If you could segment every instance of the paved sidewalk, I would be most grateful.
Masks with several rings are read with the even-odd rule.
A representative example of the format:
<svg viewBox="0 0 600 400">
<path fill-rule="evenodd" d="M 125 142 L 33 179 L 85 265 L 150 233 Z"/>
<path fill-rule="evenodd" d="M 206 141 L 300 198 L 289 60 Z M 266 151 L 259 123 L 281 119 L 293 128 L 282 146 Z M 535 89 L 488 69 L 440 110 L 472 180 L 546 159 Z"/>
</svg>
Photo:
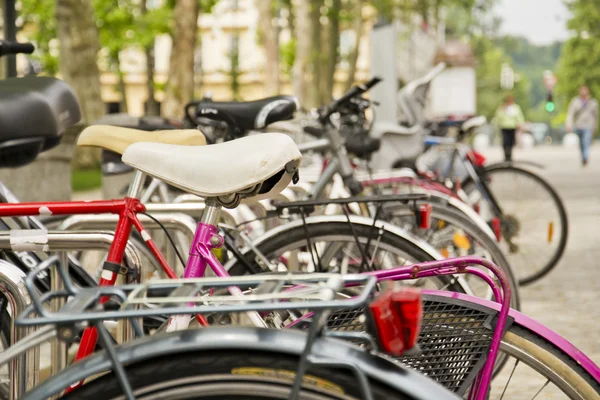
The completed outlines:
<svg viewBox="0 0 600 400">
<path fill-rule="evenodd" d="M 559 146 L 549 146 L 539 147 L 528 150 L 516 149 L 514 155 L 515 160 L 526 160 L 538 162 L 546 167 L 539 172 L 553 184 L 566 204 L 569 221 L 569 236 L 566 251 L 561 261 L 551 273 L 540 281 L 521 289 L 522 308 L 523 312 L 554 330 L 569 340 L 595 362 L 600 365 L 600 144 L 595 144 L 592 150 L 588 167 L 582 168 L 578 149 Z M 490 161 L 501 160 L 503 156 L 501 148 L 492 148 L 484 152 Z"/>
</svg>

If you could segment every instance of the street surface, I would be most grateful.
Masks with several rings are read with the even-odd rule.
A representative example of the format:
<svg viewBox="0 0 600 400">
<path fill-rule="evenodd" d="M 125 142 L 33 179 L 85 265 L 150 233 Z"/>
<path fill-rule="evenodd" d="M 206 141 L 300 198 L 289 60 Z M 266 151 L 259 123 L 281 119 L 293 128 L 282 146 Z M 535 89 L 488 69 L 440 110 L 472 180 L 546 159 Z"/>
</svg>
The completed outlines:
<svg viewBox="0 0 600 400">
<path fill-rule="evenodd" d="M 521 299 L 523 312 L 552 329 L 570 341 L 596 363 L 600 364 L 600 144 L 593 146 L 589 166 L 582 168 L 578 148 L 567 148 L 560 146 L 545 146 L 526 150 L 516 149 L 513 158 L 517 160 L 528 160 L 540 163 L 546 167 L 539 172 L 556 188 L 566 205 L 569 222 L 569 236 L 566 250 L 561 261 L 550 274 L 531 285 L 521 288 Z M 489 162 L 503 160 L 502 150 L 498 147 L 490 149 L 484 152 Z"/>
</svg>

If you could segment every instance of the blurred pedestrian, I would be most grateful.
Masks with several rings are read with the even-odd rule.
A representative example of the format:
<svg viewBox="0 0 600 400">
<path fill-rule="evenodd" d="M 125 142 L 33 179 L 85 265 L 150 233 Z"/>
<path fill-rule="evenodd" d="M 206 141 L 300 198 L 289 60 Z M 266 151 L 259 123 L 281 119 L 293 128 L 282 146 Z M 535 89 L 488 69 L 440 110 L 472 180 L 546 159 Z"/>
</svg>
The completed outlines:
<svg viewBox="0 0 600 400">
<path fill-rule="evenodd" d="M 566 122 L 566 128 L 567 132 L 573 132 L 573 128 L 579 137 L 581 154 L 583 167 L 587 165 L 589 158 L 589 152 L 593 136 L 597 128 L 598 122 L 598 104 L 596 100 L 591 98 L 589 88 L 584 85 L 579 88 L 579 96 L 572 99 L 569 105 Z"/>
<path fill-rule="evenodd" d="M 498 108 L 495 115 L 495 121 L 498 127 L 501 129 L 503 146 L 506 161 L 512 161 L 512 150 L 515 145 L 516 139 L 516 132 L 524 122 L 524 115 L 519 105 L 515 103 L 514 96 L 510 94 L 505 96 L 504 101 Z"/>
</svg>

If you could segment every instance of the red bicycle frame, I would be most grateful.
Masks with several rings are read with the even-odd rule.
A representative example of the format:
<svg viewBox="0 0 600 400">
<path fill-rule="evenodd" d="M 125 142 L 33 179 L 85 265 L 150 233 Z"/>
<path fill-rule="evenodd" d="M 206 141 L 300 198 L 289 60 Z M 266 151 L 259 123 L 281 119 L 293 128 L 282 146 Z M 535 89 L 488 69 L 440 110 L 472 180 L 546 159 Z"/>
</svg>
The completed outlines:
<svg viewBox="0 0 600 400">
<path fill-rule="evenodd" d="M 16 203 L 8 203 L 0 204 L 0 217 L 27 216 L 68 215 L 97 214 L 118 214 L 119 218 L 115 231 L 114 239 L 110 247 L 106 262 L 121 264 L 129 236 L 134 225 L 166 274 L 171 278 L 179 278 L 168 264 L 166 260 L 152 240 L 137 217 L 138 213 L 145 212 L 146 208 L 138 199 L 127 197 L 119 200 L 96 201 L 48 202 Z M 110 271 L 103 271 L 99 285 L 113 285 L 117 277 L 117 273 Z"/>
<path fill-rule="evenodd" d="M 101 275 L 99 286 L 111 286 L 115 284 L 119 271 L 116 267 L 120 267 L 125 253 L 125 249 L 133 227 L 138 231 L 165 273 L 170 278 L 175 279 L 179 278 L 172 269 L 137 217 L 138 213 L 145 212 L 145 206 L 136 198 L 127 197 L 123 199 L 103 201 L 44 202 L 22 203 L 8 203 L 0 204 L 0 217 L 90 214 L 115 214 L 119 215 L 113 241 L 110 247 Z M 89 355 L 94 351 L 97 340 L 97 328 L 87 328 L 83 334 L 75 361 L 81 359 Z M 69 388 L 67 392 L 83 384 L 79 383 Z M 103 298 L 103 302 L 108 300 Z"/>
</svg>

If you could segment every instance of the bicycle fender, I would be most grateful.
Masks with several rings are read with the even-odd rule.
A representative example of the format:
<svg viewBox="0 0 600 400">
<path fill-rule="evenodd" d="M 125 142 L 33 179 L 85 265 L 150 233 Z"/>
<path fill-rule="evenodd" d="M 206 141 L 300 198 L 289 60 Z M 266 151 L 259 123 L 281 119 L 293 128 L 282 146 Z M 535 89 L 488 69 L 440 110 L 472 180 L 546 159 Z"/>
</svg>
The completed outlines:
<svg viewBox="0 0 600 400">
<path fill-rule="evenodd" d="M 145 337 L 119 346 L 116 351 L 121 365 L 130 365 L 143 362 L 151 362 L 155 358 L 195 351 L 209 351 L 213 353 L 220 350 L 260 351 L 284 354 L 290 356 L 301 356 L 305 348 L 307 336 L 303 331 L 267 329 L 250 327 L 234 327 L 230 326 L 193 330 L 187 330 Z M 349 363 L 361 370 L 369 379 L 405 393 L 410 398 L 428 400 L 460 399 L 456 395 L 432 380 L 390 359 L 371 354 L 356 346 L 340 340 L 324 338 L 318 338 L 314 341 L 312 354 L 318 355 L 318 359 Z M 24 396 L 21 400 L 42 400 L 59 393 L 67 387 L 95 374 L 111 369 L 111 360 L 104 351 L 85 359 L 67 368 L 58 374 L 40 384 Z"/>
<path fill-rule="evenodd" d="M 449 204 L 470 218 L 472 222 L 473 222 L 492 239 L 497 240 L 494 233 L 490 227 L 476 211 L 465 203 L 455 198 L 449 197 L 448 202 Z"/>
<path fill-rule="evenodd" d="M 496 240 L 495 234 L 488 225 L 477 212 L 467 204 L 460 200 L 442 193 L 436 192 L 432 192 L 426 201 L 439 203 L 455 209 L 465 215 L 492 239 Z"/>
</svg>

